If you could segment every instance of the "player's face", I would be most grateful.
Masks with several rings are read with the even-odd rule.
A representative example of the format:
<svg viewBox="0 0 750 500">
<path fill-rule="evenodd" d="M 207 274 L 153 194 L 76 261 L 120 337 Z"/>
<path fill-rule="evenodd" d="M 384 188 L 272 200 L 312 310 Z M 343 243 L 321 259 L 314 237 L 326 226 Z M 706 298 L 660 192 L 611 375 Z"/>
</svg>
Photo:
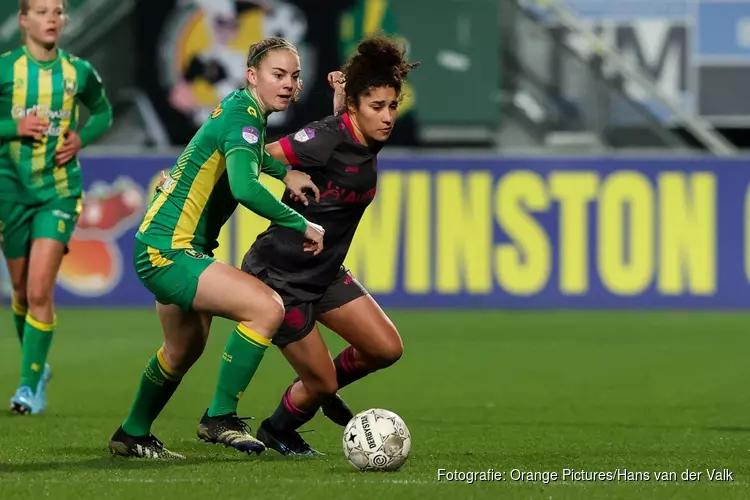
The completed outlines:
<svg viewBox="0 0 750 500">
<path fill-rule="evenodd" d="M 49 46 L 55 45 L 65 24 L 65 20 L 63 0 L 30 0 L 29 9 L 27 14 L 19 16 L 19 21 L 27 36 L 31 40 L 42 45 Z"/>
<path fill-rule="evenodd" d="M 255 86 L 257 95 L 262 101 L 267 112 L 285 111 L 298 90 L 300 75 L 300 63 L 298 55 L 293 50 L 277 49 L 268 53 L 261 63 L 259 69 L 249 68 L 248 73 L 248 78 L 251 84 Z"/>
<path fill-rule="evenodd" d="M 395 90 L 391 87 L 379 87 L 375 88 L 371 88 L 368 93 L 361 95 L 359 100 L 359 104 L 354 113 L 360 130 L 366 139 L 372 139 L 376 141 L 383 142 L 387 140 L 391 133 L 398 114 L 399 97 Z"/>
</svg>

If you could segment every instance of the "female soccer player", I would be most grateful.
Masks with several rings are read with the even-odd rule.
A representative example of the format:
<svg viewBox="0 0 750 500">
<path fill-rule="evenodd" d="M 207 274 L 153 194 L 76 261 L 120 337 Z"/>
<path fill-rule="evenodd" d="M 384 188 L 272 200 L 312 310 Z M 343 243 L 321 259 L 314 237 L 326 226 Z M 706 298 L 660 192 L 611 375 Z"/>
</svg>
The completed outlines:
<svg viewBox="0 0 750 500">
<path fill-rule="evenodd" d="M 302 205 L 287 193 L 282 200 L 326 228 L 326 250 L 315 256 L 300 251 L 301 237 L 280 225 L 274 223 L 259 237 L 245 256 L 242 269 L 259 278 L 280 294 L 284 301 L 285 321 L 273 339 L 300 377 L 287 390 L 273 415 L 261 423 L 257 437 L 267 446 L 283 454 L 315 454 L 296 430 L 311 418 L 322 403 L 329 418 L 345 426 L 352 414 L 335 392 L 374 371 L 391 365 L 401 357 L 403 346 L 396 328 L 376 302 L 342 265 L 360 220 L 376 192 L 377 176 L 377 155 L 392 131 L 397 115 L 401 90 L 408 73 L 417 65 L 406 62 L 403 50 L 388 38 L 376 37 L 360 42 L 358 52 L 343 67 L 344 87 L 334 82 L 345 98 L 345 112 L 320 120 L 266 148 L 271 156 L 307 172 L 320 190 L 320 202 Z M 315 321 L 323 323 L 351 344 L 332 361 Z"/>
<path fill-rule="evenodd" d="M 81 167 L 76 155 L 84 147 L 101 137 L 112 124 L 112 111 L 99 77 L 90 64 L 58 48 L 58 40 L 65 25 L 65 2 L 61 0 L 19 0 L 19 21 L 24 41 L 23 47 L 0 55 L 0 237 L 13 287 L 13 310 L 16 330 L 22 346 L 21 378 L 19 386 L 10 402 L 11 412 L 21 415 L 37 414 L 46 408 L 46 385 L 52 372 L 46 362 L 56 324 L 53 300 L 54 285 L 67 244 L 75 228 L 82 206 L 82 182 Z M 90 110 L 91 116 L 85 127 L 76 132 L 80 102 Z"/>
<path fill-rule="evenodd" d="M 272 113 L 285 110 L 298 94 L 300 86 L 300 63 L 296 48 L 282 38 L 269 38 L 251 46 L 247 64 L 247 87 L 229 94 L 195 135 L 155 194 L 136 235 L 134 262 L 139 279 L 156 297 L 156 307 L 164 333 L 164 343 L 147 365 L 129 415 L 109 443 L 111 453 L 124 456 L 154 458 L 185 458 L 168 450 L 150 432 L 152 424 L 173 394 L 185 374 L 200 356 L 205 346 L 212 317 L 221 316 L 238 322 L 227 344 L 221 365 L 215 397 L 200 422 L 199 436 L 206 441 L 224 444 L 248 453 L 264 451 L 264 445 L 253 437 L 248 426 L 235 414 L 239 398 L 248 385 L 283 318 L 283 303 L 277 293 L 257 279 L 212 257 L 220 230 L 239 204 L 300 236 L 300 249 L 317 255 L 323 248 L 323 230 L 277 199 L 258 180 L 259 172 L 264 171 L 285 182 L 292 192 L 302 194 L 302 189 L 314 187 L 306 175 L 290 171 L 264 153 L 266 117 Z"/>
</svg>

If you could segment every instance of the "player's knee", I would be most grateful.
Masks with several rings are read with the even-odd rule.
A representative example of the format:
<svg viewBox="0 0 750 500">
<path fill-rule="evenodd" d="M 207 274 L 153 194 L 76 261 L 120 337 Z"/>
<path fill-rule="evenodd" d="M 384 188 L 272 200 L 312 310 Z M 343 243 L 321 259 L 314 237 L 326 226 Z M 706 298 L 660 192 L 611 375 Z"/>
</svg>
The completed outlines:
<svg viewBox="0 0 750 500">
<path fill-rule="evenodd" d="M 272 334 L 276 332 L 281 325 L 283 321 L 285 313 L 284 303 L 278 293 L 271 291 L 264 300 L 262 309 L 265 323 L 267 324 Z"/>
<path fill-rule="evenodd" d="M 240 322 L 245 326 L 251 330 L 266 338 L 271 339 L 281 325 L 285 314 L 284 305 L 282 299 L 276 292 L 270 290 L 261 297 L 256 297 L 253 301 L 253 312 L 249 314 L 250 319 Z"/>
<path fill-rule="evenodd" d="M 26 290 L 26 302 L 30 308 L 39 309 L 44 309 L 52 307 L 53 297 L 53 291 L 50 289 L 37 283 L 31 283 Z"/>
<path fill-rule="evenodd" d="M 23 286 L 16 288 L 14 285 L 12 299 L 14 304 L 20 307 L 27 308 L 28 306 L 28 301 L 27 297 L 26 288 L 24 284 Z"/>
<path fill-rule="evenodd" d="M 185 374 L 201 356 L 205 347 L 205 341 L 201 342 L 197 340 L 178 345 L 174 344 L 165 344 L 162 349 L 162 356 L 169 367 L 176 372 Z"/>
<path fill-rule="evenodd" d="M 385 341 L 380 344 L 375 352 L 369 355 L 374 358 L 375 364 L 380 368 L 382 368 L 390 366 L 397 362 L 403 355 L 403 342 L 397 331 L 394 330 L 393 334 L 387 336 Z"/>
</svg>

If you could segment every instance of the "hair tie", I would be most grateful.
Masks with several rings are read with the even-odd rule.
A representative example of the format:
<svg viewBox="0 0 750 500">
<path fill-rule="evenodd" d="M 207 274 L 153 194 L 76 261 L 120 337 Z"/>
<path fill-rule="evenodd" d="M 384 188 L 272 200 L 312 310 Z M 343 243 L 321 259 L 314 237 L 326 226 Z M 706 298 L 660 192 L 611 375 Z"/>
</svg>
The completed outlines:
<svg viewBox="0 0 750 500">
<path fill-rule="evenodd" d="M 255 62 L 260 56 L 266 52 L 274 49 L 283 48 L 294 50 L 296 53 L 296 50 L 293 45 L 286 43 L 288 44 L 284 44 L 274 45 L 269 47 L 261 51 L 252 58 L 250 62 L 249 66 L 254 66 Z"/>
</svg>

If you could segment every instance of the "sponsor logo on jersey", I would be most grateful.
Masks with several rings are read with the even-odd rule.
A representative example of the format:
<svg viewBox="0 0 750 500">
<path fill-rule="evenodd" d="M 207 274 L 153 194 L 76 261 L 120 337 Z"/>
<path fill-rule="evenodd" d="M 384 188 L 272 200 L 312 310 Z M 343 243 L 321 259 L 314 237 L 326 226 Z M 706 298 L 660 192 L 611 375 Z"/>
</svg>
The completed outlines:
<svg viewBox="0 0 750 500">
<path fill-rule="evenodd" d="M 65 119 L 66 120 L 71 118 L 72 114 L 70 110 L 52 109 L 45 105 L 38 105 L 28 108 L 18 105 L 14 105 L 11 110 L 11 114 L 14 119 L 19 119 L 36 111 L 37 116 L 48 120 L 55 119 L 61 120 Z"/>
<path fill-rule="evenodd" d="M 257 118 L 257 113 L 254 107 L 250 106 L 247 108 L 247 112 L 252 116 Z"/>
<path fill-rule="evenodd" d="M 293 138 L 298 142 L 303 143 L 309 141 L 315 137 L 315 129 L 309 128 L 304 128 L 296 133 Z"/>
<path fill-rule="evenodd" d="M 254 127 L 251 126 L 242 128 L 242 136 L 245 141 L 250 144 L 257 144 L 260 139 L 260 132 Z"/>
<path fill-rule="evenodd" d="M 54 209 L 52 213 L 54 216 L 61 219 L 70 220 L 72 219 L 72 215 L 68 213 L 62 211 L 58 209 Z"/>
<path fill-rule="evenodd" d="M 221 115 L 223 111 L 223 109 L 220 105 L 215 108 L 214 109 L 211 114 L 211 118 L 214 119 Z"/>
<path fill-rule="evenodd" d="M 207 259 L 208 257 L 207 255 L 197 251 L 193 249 L 187 249 L 186 251 L 185 249 L 185 254 L 193 258 L 201 260 L 203 259 Z"/>
</svg>

